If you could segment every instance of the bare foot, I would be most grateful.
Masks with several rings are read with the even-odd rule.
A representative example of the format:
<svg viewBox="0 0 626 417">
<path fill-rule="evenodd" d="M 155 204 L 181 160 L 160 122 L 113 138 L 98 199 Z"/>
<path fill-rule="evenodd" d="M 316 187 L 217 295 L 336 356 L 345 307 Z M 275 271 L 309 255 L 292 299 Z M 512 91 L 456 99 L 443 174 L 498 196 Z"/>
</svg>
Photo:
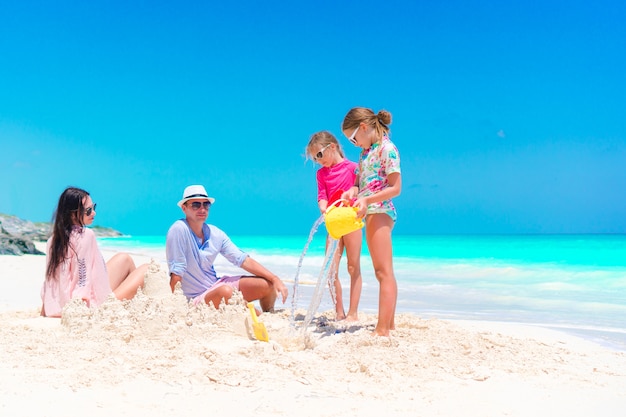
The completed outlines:
<svg viewBox="0 0 626 417">
<path fill-rule="evenodd" d="M 376 327 L 372 333 L 372 337 L 373 336 L 390 337 L 389 330 L 383 331 L 385 330 L 380 330 L 377 328 Z"/>
<path fill-rule="evenodd" d="M 358 321 L 358 316 L 357 314 L 351 315 L 353 314 L 347 314 L 349 315 L 345 317 L 345 320 L 350 322 L 354 322 Z"/>
</svg>

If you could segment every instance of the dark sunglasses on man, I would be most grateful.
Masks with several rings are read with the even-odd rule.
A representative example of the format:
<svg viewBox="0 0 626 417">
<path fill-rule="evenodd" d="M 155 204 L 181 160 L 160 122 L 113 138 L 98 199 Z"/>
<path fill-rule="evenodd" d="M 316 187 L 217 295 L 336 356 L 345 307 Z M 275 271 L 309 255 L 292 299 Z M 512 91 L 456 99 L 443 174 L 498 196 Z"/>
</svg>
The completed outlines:
<svg viewBox="0 0 626 417">
<path fill-rule="evenodd" d="M 197 210 L 201 208 L 199 207 L 204 207 L 205 209 L 209 209 L 211 205 L 211 202 L 207 201 L 203 201 L 205 202 L 196 202 L 188 203 L 188 204 L 193 210 Z"/>
</svg>

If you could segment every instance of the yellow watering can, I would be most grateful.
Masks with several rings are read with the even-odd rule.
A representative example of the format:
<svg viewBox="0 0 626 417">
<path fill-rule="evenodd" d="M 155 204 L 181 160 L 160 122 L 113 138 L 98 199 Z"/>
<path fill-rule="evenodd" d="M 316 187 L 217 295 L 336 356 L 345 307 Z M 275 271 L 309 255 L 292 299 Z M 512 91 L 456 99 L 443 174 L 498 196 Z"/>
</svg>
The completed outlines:
<svg viewBox="0 0 626 417">
<path fill-rule="evenodd" d="M 357 217 L 358 208 L 350 206 L 343 205 L 347 200 L 336 200 L 326 209 L 325 216 L 325 224 L 328 232 L 331 237 L 337 240 L 345 235 L 362 228 L 364 226 L 364 222 Z"/>
</svg>

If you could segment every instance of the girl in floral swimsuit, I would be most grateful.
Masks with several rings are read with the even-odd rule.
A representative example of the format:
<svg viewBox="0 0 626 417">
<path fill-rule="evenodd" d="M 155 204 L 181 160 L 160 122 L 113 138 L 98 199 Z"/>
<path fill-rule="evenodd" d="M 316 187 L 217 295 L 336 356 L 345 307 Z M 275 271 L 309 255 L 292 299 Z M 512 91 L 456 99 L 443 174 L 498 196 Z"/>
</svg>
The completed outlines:
<svg viewBox="0 0 626 417">
<path fill-rule="evenodd" d="M 341 129 L 351 143 L 362 148 L 357 181 L 353 187 L 344 194 L 343 198 L 351 199 L 356 198 L 354 205 L 358 207 L 358 215 L 365 218 L 367 243 L 377 280 L 380 284 L 379 295 L 379 311 L 378 320 L 374 333 L 381 336 L 389 336 L 390 330 L 396 329 L 394 321 L 397 297 L 397 285 L 393 269 L 391 233 L 396 220 L 396 211 L 391 199 L 401 193 L 401 179 L 400 160 L 398 150 L 389 138 L 391 119 L 391 114 L 384 109 L 376 113 L 367 108 L 357 107 L 350 110 L 345 117 Z"/>
</svg>

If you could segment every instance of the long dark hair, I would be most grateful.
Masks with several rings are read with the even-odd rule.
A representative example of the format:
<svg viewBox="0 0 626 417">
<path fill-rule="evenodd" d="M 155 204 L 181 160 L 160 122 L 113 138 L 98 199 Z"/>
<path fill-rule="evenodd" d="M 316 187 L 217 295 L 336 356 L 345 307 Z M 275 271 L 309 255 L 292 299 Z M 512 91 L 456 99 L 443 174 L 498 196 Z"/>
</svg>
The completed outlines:
<svg viewBox="0 0 626 417">
<path fill-rule="evenodd" d="M 70 248 L 70 238 L 74 225 L 78 222 L 82 227 L 82 222 L 84 211 L 83 199 L 90 194 L 82 189 L 74 187 L 68 187 L 63 192 L 59 198 L 58 204 L 53 217 L 53 224 L 49 255 L 46 272 L 47 279 L 53 278 L 57 269 L 62 262 L 67 258 L 67 254 Z"/>
</svg>

